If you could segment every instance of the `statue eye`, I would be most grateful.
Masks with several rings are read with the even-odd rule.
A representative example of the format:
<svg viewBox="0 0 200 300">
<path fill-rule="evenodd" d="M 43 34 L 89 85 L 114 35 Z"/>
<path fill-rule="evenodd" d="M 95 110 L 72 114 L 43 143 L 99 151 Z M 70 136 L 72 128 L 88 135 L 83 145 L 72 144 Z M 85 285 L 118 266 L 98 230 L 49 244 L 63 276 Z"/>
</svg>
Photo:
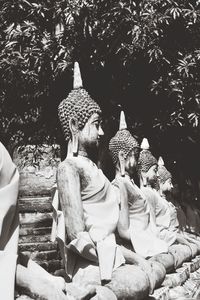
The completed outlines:
<svg viewBox="0 0 200 300">
<path fill-rule="evenodd" d="M 100 122 L 99 121 L 95 121 L 94 124 L 98 129 L 100 125 Z"/>
</svg>

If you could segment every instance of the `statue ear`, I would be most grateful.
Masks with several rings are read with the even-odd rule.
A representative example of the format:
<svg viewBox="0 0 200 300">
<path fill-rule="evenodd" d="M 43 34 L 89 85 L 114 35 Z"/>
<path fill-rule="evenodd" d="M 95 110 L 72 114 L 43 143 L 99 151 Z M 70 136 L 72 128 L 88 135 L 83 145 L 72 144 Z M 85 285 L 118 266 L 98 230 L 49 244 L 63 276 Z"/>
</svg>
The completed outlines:
<svg viewBox="0 0 200 300">
<path fill-rule="evenodd" d="M 77 119 L 71 118 L 69 121 L 69 127 L 72 134 L 77 132 L 79 128 L 78 127 L 78 123 Z"/>
<path fill-rule="evenodd" d="M 124 178 L 125 174 L 125 155 L 123 151 L 121 150 L 120 149 L 118 156 L 120 167 L 121 176 L 123 176 Z"/>
<path fill-rule="evenodd" d="M 69 121 L 69 125 L 72 137 L 72 151 L 74 156 L 77 156 L 78 154 L 78 132 L 79 128 L 78 127 L 78 123 L 77 119 L 75 119 L 71 118 Z"/>
</svg>

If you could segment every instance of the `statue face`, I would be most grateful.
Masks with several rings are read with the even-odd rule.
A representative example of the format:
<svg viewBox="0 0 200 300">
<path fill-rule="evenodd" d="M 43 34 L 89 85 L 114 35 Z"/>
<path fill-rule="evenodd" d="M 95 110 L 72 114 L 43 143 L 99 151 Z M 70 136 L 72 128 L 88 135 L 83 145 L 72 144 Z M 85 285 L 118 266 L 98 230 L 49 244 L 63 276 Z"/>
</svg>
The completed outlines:
<svg viewBox="0 0 200 300">
<path fill-rule="evenodd" d="M 147 181 L 150 185 L 154 185 L 157 179 L 157 175 L 158 167 L 155 163 L 155 165 L 151 166 L 149 170 L 147 171 L 145 175 L 147 179 Z"/>
<path fill-rule="evenodd" d="M 94 113 L 88 120 L 83 129 L 79 131 L 79 145 L 83 147 L 86 150 L 95 147 L 96 149 L 99 145 L 100 138 L 104 135 L 104 133 L 101 126 L 101 119 L 99 115 L 100 114 Z"/>
<path fill-rule="evenodd" d="M 167 179 L 164 183 L 160 183 L 160 188 L 162 192 L 167 193 L 165 192 L 170 192 L 173 188 L 173 186 L 171 178 Z"/>
</svg>

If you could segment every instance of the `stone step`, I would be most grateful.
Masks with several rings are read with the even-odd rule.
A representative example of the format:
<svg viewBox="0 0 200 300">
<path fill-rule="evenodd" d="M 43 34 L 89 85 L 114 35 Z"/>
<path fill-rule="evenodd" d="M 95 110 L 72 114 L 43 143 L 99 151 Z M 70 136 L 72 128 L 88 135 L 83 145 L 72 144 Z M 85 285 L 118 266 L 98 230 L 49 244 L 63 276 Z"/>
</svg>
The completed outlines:
<svg viewBox="0 0 200 300">
<path fill-rule="evenodd" d="M 29 251 L 23 251 L 23 254 L 27 256 L 33 260 L 39 262 L 49 261 L 53 260 L 57 260 L 61 259 L 60 252 L 56 250 L 50 250 L 48 251 L 42 251 L 38 252 L 38 251 L 33 252 Z"/>
<path fill-rule="evenodd" d="M 18 199 L 19 203 L 19 213 L 29 213 L 38 212 L 42 213 L 47 212 L 52 212 L 53 208 L 52 207 L 52 198 L 50 197 L 24 197 Z"/>
<path fill-rule="evenodd" d="M 50 242 L 51 235 L 52 219 L 53 206 L 52 208 L 52 197 L 49 195 L 40 195 L 34 196 L 20 196 L 18 200 L 19 206 L 19 217 L 20 221 L 19 240 L 19 251 L 27 256 L 36 262 L 49 272 L 52 273 L 63 268 L 60 252 L 58 247 L 57 242 Z"/>
<path fill-rule="evenodd" d="M 33 243 L 46 242 L 50 241 L 51 236 L 50 234 L 47 234 L 43 235 L 34 235 L 20 236 L 19 239 L 19 243 Z"/>
<path fill-rule="evenodd" d="M 45 261 L 37 261 L 37 263 L 47 271 L 51 273 L 53 273 L 57 270 L 61 269 L 63 266 L 61 260 L 61 259 L 56 260 L 55 258 L 55 260 Z"/>
<path fill-rule="evenodd" d="M 32 251 L 30 252 L 39 251 L 44 251 L 57 250 L 58 252 L 58 247 L 57 242 L 51 242 L 47 241 L 49 242 L 42 242 L 26 243 L 19 243 L 19 251 L 23 252 L 26 251 Z"/>
<path fill-rule="evenodd" d="M 37 235 L 41 236 L 42 235 L 48 235 L 46 234 L 50 235 L 51 233 L 51 227 L 40 227 L 36 228 L 28 227 L 21 227 L 19 233 L 20 237 L 24 236 L 28 236 L 32 235 L 36 236 Z"/>
<path fill-rule="evenodd" d="M 24 225 L 35 228 L 42 227 L 48 227 L 52 225 L 52 213 L 48 212 L 43 213 L 39 212 L 35 212 L 31 213 L 21 213 L 20 216 L 20 225 L 22 226 Z"/>
</svg>

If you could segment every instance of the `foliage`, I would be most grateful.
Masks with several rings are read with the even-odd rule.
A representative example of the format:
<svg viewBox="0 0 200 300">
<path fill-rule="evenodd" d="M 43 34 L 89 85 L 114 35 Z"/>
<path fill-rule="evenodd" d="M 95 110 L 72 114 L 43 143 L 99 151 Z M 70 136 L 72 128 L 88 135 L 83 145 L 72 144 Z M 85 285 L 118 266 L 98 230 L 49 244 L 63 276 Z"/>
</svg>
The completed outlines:
<svg viewBox="0 0 200 300">
<path fill-rule="evenodd" d="M 200 35 L 200 31 L 199 27 L 200 17 L 199 1 L 188 1 L 182 0 L 178 2 L 169 0 L 152 1 L 140 1 L 136 2 L 124 0 L 125 1 L 88 1 L 85 10 L 83 17 L 80 13 L 76 22 L 74 31 L 77 35 L 79 54 L 83 58 L 82 52 L 85 47 L 89 48 L 84 55 L 84 59 L 90 60 L 96 70 L 102 66 L 106 71 L 112 64 L 111 73 L 116 84 L 120 84 L 120 91 L 130 90 L 129 86 L 136 90 L 135 85 L 143 87 L 142 78 L 135 78 L 144 76 L 145 84 L 145 91 L 156 104 L 151 103 L 150 106 L 153 106 L 152 125 L 160 130 L 166 131 L 168 127 L 197 127 L 199 122 L 199 107 L 200 95 L 199 91 Z M 127 97 L 134 101 L 137 106 L 137 99 L 127 93 Z M 117 73 L 122 71 L 121 78 L 117 77 Z M 126 95 L 126 92 L 119 92 L 120 96 Z M 119 101 L 123 104 L 123 97 Z M 142 110 L 143 104 L 147 105 L 142 100 Z M 138 75 L 138 71 L 143 73 Z M 82 23 L 82 27 L 78 25 Z M 146 75 L 145 72 L 150 73 Z"/>
<path fill-rule="evenodd" d="M 127 114 L 128 124 L 137 135 L 149 137 L 156 151 L 163 153 L 180 152 L 185 143 L 196 143 L 198 150 L 199 144 L 199 124 L 200 92 L 199 88 L 200 56 L 200 0 L 182 0 L 178 1 L 166 0 L 145 0 L 139 1 L 123 0 L 119 1 L 95 0 L 63 0 L 58 1 L 48 0 L 36 1 L 18 0 L 1 1 L 0 20 L 0 45 L 1 51 L 0 59 L 2 83 L 0 96 L 1 106 L 2 131 L 7 144 L 10 139 L 37 142 L 55 137 L 58 141 L 61 137 L 57 121 L 56 110 L 58 104 L 71 88 L 72 80 L 72 62 L 77 59 L 80 63 L 85 86 L 104 109 L 105 127 L 110 129 L 108 136 L 114 133 L 118 125 L 119 108 L 123 108 Z M 173 151 L 169 148 L 172 143 L 174 147 Z"/>
<path fill-rule="evenodd" d="M 54 168 L 52 167 L 57 167 L 57 166 L 60 161 L 60 147 L 57 145 L 53 144 L 49 146 L 49 145 L 44 144 L 40 146 L 38 145 L 23 145 L 19 147 L 16 148 L 14 152 L 14 160 L 18 167 L 21 170 L 30 166 L 39 169 L 45 165 Z"/>
<path fill-rule="evenodd" d="M 70 27 L 70 21 L 68 11 L 68 6 L 66 1 L 38 1 L 38 3 L 24 0 L 18 1 L 1 1 L 0 24 L 0 46 L 1 50 L 0 54 L 1 76 L 2 81 L 0 98 L 1 104 L 1 132 L 6 144 L 11 139 L 16 143 L 22 142 L 29 143 L 32 141 L 36 143 L 44 142 L 55 135 L 56 106 L 57 106 L 56 100 L 52 99 L 55 93 L 52 89 L 56 87 L 56 80 L 59 76 L 59 72 L 64 70 L 71 62 L 70 52 L 71 46 L 68 42 L 67 34 Z M 63 23 L 65 27 L 65 34 L 58 29 Z M 47 115 L 54 112 L 54 116 Z"/>
</svg>

